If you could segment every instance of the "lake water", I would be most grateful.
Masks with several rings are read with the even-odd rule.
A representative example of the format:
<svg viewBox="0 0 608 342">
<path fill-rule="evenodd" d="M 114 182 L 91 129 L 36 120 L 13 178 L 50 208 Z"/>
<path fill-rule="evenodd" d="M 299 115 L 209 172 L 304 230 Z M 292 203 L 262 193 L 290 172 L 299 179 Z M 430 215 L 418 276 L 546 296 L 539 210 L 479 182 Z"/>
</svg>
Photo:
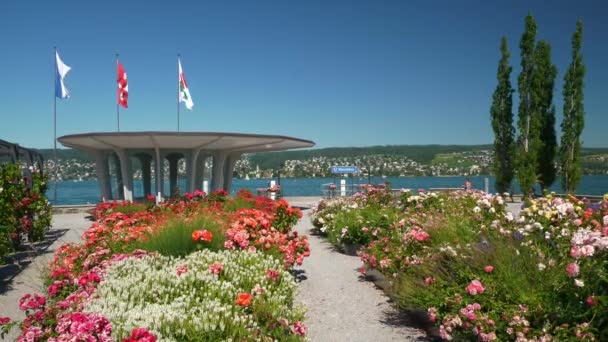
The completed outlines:
<svg viewBox="0 0 608 342">
<path fill-rule="evenodd" d="M 64 181 L 57 183 L 57 204 L 61 205 L 70 204 L 79 204 L 96 203 L 101 198 L 97 181 L 90 181 L 74 182 Z M 412 189 L 427 188 L 451 188 L 462 187 L 465 181 L 465 177 L 459 176 L 455 177 L 389 177 L 385 179 L 378 177 L 371 177 L 371 183 L 382 183 L 389 180 L 393 189 L 407 188 Z M 282 178 L 281 183 L 282 192 L 284 196 L 321 196 L 321 188 L 322 184 L 332 183 L 339 184 L 341 178 Z M 596 175 L 592 176 L 584 176 L 577 190 L 577 194 L 596 195 L 602 195 L 608 192 L 608 175 Z M 239 189 L 251 189 L 255 194 L 255 189 L 268 187 L 270 179 L 253 179 L 249 180 L 239 179 L 234 179 L 232 192 L 236 193 Z M 470 177 L 473 189 L 484 189 L 484 176 Z M 134 183 L 134 197 L 143 197 L 142 182 L 137 180 Z M 367 178 L 350 178 L 346 180 L 349 185 L 353 183 L 358 184 L 367 183 Z M 55 184 L 51 183 L 47 196 L 53 202 Z M 551 189 L 559 193 L 562 192 L 559 178 Z M 490 176 L 490 191 L 494 192 L 494 179 Z M 180 179 L 180 187 L 185 189 L 185 179 Z M 169 181 L 164 181 L 167 189 Z"/>
</svg>

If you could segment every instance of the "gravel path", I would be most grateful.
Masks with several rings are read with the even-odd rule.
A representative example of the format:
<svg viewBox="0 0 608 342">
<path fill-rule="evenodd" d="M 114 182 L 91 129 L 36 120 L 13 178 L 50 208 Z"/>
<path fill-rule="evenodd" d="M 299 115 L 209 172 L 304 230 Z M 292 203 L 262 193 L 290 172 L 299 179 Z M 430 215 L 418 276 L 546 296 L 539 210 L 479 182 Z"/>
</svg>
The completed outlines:
<svg viewBox="0 0 608 342">
<path fill-rule="evenodd" d="M 298 300 L 307 306 L 307 317 L 305 322 L 309 329 L 308 335 L 311 341 L 329 342 L 334 341 L 425 341 L 424 332 L 407 325 L 407 317 L 400 313 L 381 290 L 377 289 L 373 283 L 360 279 L 357 269 L 361 264 L 359 258 L 338 253 L 322 238 L 310 234 L 311 224 L 307 210 L 295 229 L 300 233 L 309 235 L 311 254 L 304 262 L 299 276 L 304 279 L 300 282 Z"/>
<path fill-rule="evenodd" d="M 53 215 L 53 226 L 47 235 L 47 245 L 40 246 L 39 253 L 30 263 L 20 267 L 13 265 L 1 266 L 0 273 L 2 276 L 0 284 L 0 316 L 7 316 L 15 320 L 22 320 L 25 316 L 23 312 L 18 307 L 19 299 L 24 295 L 28 293 L 46 293 L 43 287 L 43 276 L 47 270 L 57 248 L 66 243 L 73 242 L 80 242 L 82 233 L 92 224 L 85 217 L 88 215 L 84 213 L 76 213 L 72 214 L 61 214 Z M 13 329 L 10 335 L 4 338 L 5 341 L 13 341 L 17 336 L 17 329 Z"/>
</svg>

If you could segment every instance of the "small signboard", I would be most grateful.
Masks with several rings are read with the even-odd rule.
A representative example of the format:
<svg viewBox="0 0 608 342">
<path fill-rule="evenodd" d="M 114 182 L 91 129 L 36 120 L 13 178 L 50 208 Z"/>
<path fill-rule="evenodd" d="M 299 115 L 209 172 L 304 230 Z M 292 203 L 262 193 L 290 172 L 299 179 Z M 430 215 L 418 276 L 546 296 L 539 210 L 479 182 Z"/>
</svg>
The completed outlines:
<svg viewBox="0 0 608 342">
<path fill-rule="evenodd" d="M 358 167 L 356 166 L 331 166 L 331 173 L 334 174 L 341 174 L 354 173 L 358 173 Z"/>
</svg>

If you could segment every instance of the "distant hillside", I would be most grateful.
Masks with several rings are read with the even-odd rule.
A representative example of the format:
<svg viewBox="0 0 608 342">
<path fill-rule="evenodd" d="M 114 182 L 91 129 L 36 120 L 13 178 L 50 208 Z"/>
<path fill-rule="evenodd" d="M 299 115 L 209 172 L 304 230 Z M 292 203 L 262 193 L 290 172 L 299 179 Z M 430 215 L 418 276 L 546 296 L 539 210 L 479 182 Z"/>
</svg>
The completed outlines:
<svg viewBox="0 0 608 342">
<path fill-rule="evenodd" d="M 330 158 L 343 157 L 349 157 L 369 155 L 404 156 L 423 164 L 428 164 L 434 159 L 436 154 L 485 150 L 491 149 L 491 145 L 388 145 L 384 146 L 360 147 L 329 148 L 278 152 L 257 153 L 252 155 L 250 159 L 253 165 L 257 164 L 263 169 L 274 169 L 279 167 L 281 163 L 287 160 L 298 160 L 307 159 L 313 157 L 326 157 Z"/>
<path fill-rule="evenodd" d="M 302 160 L 314 157 L 325 157 L 329 158 L 362 156 L 369 155 L 406 156 L 411 159 L 423 164 L 430 164 L 438 154 L 445 154 L 457 152 L 463 152 L 485 150 L 491 150 L 493 145 L 387 145 L 385 146 L 325 148 L 321 149 L 298 150 L 279 152 L 275 152 L 257 153 L 250 156 L 250 162 L 254 165 L 259 165 L 261 169 L 275 169 L 287 160 Z M 65 159 L 75 159 L 78 161 L 88 161 L 91 159 L 87 155 L 77 150 L 69 149 L 58 149 L 58 158 Z M 582 154 L 584 156 L 608 154 L 608 148 L 583 148 Z M 39 149 L 46 160 L 53 159 L 53 149 Z"/>
</svg>

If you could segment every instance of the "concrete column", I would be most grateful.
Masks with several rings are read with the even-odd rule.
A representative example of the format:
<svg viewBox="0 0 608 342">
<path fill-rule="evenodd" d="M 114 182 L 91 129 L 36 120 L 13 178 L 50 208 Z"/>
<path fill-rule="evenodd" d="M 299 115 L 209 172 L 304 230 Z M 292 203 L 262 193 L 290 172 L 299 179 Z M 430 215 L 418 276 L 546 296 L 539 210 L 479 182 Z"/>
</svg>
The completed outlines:
<svg viewBox="0 0 608 342">
<path fill-rule="evenodd" d="M 140 161 L 142 170 L 142 177 L 144 197 L 148 195 L 148 194 L 152 194 L 151 179 L 151 169 L 150 171 L 152 157 L 146 154 L 141 154 L 137 156 Z"/>
<path fill-rule="evenodd" d="M 117 186 L 117 197 L 112 199 L 124 199 L 124 187 L 122 173 L 122 163 L 117 153 L 114 157 L 115 163 L 115 167 Z"/>
<path fill-rule="evenodd" d="M 133 201 L 133 182 L 132 167 L 130 159 L 128 154 L 125 150 L 121 149 L 117 149 L 116 152 L 120 160 L 121 168 L 121 173 L 123 184 L 123 194 L 124 192 L 123 199 L 126 201 Z"/>
<path fill-rule="evenodd" d="M 108 158 L 106 153 L 102 151 L 95 151 L 94 156 L 96 171 L 100 188 L 100 192 L 103 200 L 106 201 L 112 199 L 112 194 L 110 181 L 109 174 L 108 162 Z"/>
<path fill-rule="evenodd" d="M 194 155 L 193 157 L 193 152 L 189 151 L 189 152 L 185 153 L 184 158 L 185 158 L 186 174 L 186 182 L 185 189 L 182 190 L 185 192 L 190 192 L 190 193 L 194 191 L 192 188 L 194 183 L 194 176 L 193 172 L 195 169 L 193 163 Z"/>
<path fill-rule="evenodd" d="M 232 183 L 234 167 L 237 161 L 240 159 L 241 153 L 233 152 L 235 153 L 232 153 L 227 157 L 225 162 L 224 169 L 223 189 L 227 191 L 228 192 L 230 192 Z"/>
<path fill-rule="evenodd" d="M 159 148 L 155 148 L 155 158 L 154 156 L 155 163 L 155 174 L 156 190 L 156 194 L 154 194 L 157 198 L 157 202 L 162 200 L 163 189 L 164 183 L 164 171 L 163 166 L 164 158 L 161 153 Z"/>
<path fill-rule="evenodd" d="M 213 156 L 212 179 L 211 191 L 220 190 L 224 185 L 223 179 L 225 162 L 228 155 L 229 154 L 223 151 L 219 151 L 221 152 L 216 152 Z"/>
<path fill-rule="evenodd" d="M 192 192 L 196 190 L 202 190 L 202 183 L 205 170 L 205 161 L 208 155 L 201 153 L 198 151 L 194 151 L 192 161 L 193 168 L 189 178 L 190 180 L 190 184 L 189 191 Z"/>
<path fill-rule="evenodd" d="M 175 154 L 170 154 L 166 156 L 166 157 L 169 162 L 169 184 L 170 182 L 169 196 L 173 195 L 174 192 L 177 185 L 178 171 L 178 162 L 180 158 L 180 156 Z"/>
</svg>

